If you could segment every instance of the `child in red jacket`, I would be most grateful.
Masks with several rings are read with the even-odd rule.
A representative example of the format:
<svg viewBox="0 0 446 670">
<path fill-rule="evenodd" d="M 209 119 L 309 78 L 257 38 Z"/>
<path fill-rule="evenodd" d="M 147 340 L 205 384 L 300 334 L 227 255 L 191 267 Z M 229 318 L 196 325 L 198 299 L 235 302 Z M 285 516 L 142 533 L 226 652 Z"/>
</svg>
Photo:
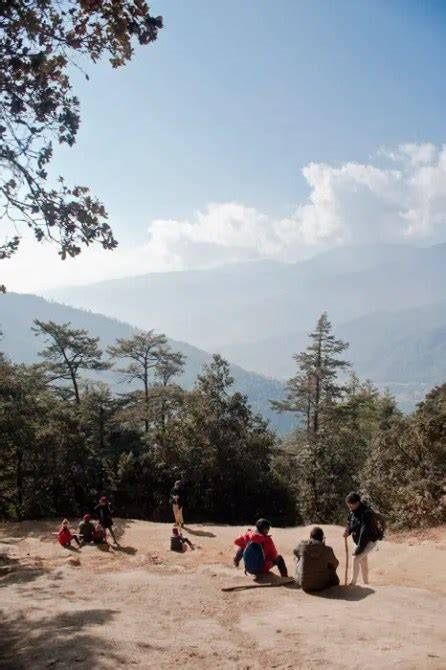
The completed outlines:
<svg viewBox="0 0 446 670">
<path fill-rule="evenodd" d="M 62 520 L 62 525 L 58 533 L 58 540 L 62 547 L 71 547 L 72 539 L 76 542 L 79 547 L 80 545 L 80 541 L 76 534 L 72 533 L 69 527 L 69 523 L 67 519 Z"/>
<path fill-rule="evenodd" d="M 278 553 L 271 536 L 268 534 L 272 525 L 267 519 L 259 519 L 256 524 L 256 530 L 249 529 L 245 534 L 236 538 L 234 542 L 239 548 L 234 558 L 234 564 L 237 568 L 247 546 L 251 543 L 261 544 L 263 550 L 264 560 L 263 566 L 258 574 L 263 574 L 268 573 L 275 565 L 279 570 L 281 577 L 288 577 L 288 571 L 284 559 Z"/>
</svg>

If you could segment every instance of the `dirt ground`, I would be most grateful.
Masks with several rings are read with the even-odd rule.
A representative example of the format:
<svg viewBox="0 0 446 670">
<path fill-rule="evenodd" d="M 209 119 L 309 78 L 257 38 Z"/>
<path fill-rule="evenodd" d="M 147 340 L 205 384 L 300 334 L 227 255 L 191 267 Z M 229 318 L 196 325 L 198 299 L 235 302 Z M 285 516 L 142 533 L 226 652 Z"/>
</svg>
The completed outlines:
<svg viewBox="0 0 446 670">
<path fill-rule="evenodd" d="M 243 529 L 223 526 L 189 526 L 186 535 L 198 545 L 196 551 L 180 555 L 169 552 L 170 525 L 117 519 L 120 546 L 116 549 L 91 546 L 72 551 L 59 547 L 51 533 L 58 529 L 53 522 L 0 524 L 0 667 L 10 670 L 54 668 L 104 669 L 113 668 L 227 668 L 245 670 L 277 668 L 296 668 L 444 670 L 446 666 L 446 528 L 427 533 L 389 537 L 370 558 L 370 586 L 336 587 L 314 596 L 288 585 L 277 588 L 261 585 L 256 588 L 227 593 L 221 587 L 251 585 L 253 580 L 232 567 L 233 539 Z M 292 550 L 299 540 L 308 537 L 308 528 L 274 529 L 273 538 L 293 572 Z M 341 527 L 325 526 L 327 543 L 332 545 L 341 563 L 338 574 L 343 582 L 345 559 Z"/>
</svg>

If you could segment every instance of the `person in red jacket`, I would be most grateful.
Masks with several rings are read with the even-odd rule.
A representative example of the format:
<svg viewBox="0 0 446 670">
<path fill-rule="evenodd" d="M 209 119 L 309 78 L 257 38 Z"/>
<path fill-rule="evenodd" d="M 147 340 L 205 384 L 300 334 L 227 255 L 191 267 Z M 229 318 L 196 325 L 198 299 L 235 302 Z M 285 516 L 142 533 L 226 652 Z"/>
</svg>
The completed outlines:
<svg viewBox="0 0 446 670">
<path fill-rule="evenodd" d="M 62 547 L 71 547 L 71 542 L 74 540 L 80 547 L 80 541 L 76 534 L 72 533 L 69 527 L 69 523 L 67 519 L 62 520 L 62 525 L 58 533 L 58 540 Z"/>
<path fill-rule="evenodd" d="M 239 547 L 234 558 L 234 565 L 238 567 L 246 548 L 251 542 L 260 544 L 262 546 L 264 557 L 263 567 L 258 574 L 263 574 L 268 573 L 275 565 L 279 570 L 281 577 L 288 577 L 288 571 L 284 559 L 278 553 L 272 538 L 269 534 L 271 523 L 265 519 L 259 519 L 256 523 L 255 531 L 250 529 L 244 534 L 238 537 L 234 540 L 234 544 Z"/>
</svg>

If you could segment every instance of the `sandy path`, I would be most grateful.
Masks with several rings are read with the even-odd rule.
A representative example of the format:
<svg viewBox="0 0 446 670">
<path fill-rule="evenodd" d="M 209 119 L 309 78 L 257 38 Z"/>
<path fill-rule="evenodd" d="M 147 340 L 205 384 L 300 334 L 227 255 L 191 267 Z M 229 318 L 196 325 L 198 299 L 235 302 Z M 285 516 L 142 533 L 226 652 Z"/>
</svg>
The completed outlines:
<svg viewBox="0 0 446 670">
<path fill-rule="evenodd" d="M 334 588 L 316 597 L 292 588 L 263 588 L 222 594 L 222 586 L 251 584 L 250 579 L 231 567 L 232 539 L 241 528 L 193 526 L 192 530 L 200 535 L 189 536 L 200 545 L 197 550 L 180 556 L 167 551 L 170 525 L 133 521 L 118 521 L 122 547 L 120 551 L 86 547 L 79 552 L 69 552 L 57 546 L 50 534 L 55 524 L 47 522 L 0 525 L 0 554 L 7 556 L 1 578 L 0 667 L 10 670 L 54 668 L 170 668 L 176 665 L 186 668 L 230 668 L 252 670 L 259 668 L 395 668 L 414 670 L 446 668 L 446 531 L 441 529 L 421 536 L 407 535 L 383 542 L 371 559 L 371 587 Z M 309 532 L 304 529 L 274 529 L 274 539 L 290 566 L 293 546 Z M 341 561 L 339 575 L 343 575 L 343 542 L 340 527 L 326 526 L 326 536 Z"/>
</svg>

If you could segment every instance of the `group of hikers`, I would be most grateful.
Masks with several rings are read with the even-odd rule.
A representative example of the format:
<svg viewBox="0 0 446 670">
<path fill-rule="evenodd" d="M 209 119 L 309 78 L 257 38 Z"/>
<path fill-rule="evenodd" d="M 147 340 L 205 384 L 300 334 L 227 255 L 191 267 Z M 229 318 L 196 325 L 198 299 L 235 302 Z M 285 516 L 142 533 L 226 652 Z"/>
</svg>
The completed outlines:
<svg viewBox="0 0 446 670">
<path fill-rule="evenodd" d="M 79 525 L 79 529 L 78 533 L 72 531 L 70 527 L 67 518 L 63 520 L 60 530 L 58 532 L 58 542 L 64 547 L 70 547 L 73 540 L 79 547 L 86 544 L 103 544 L 107 542 L 107 531 L 109 532 L 116 546 L 118 544 L 116 538 L 113 528 L 113 520 L 112 515 L 114 511 L 107 498 L 103 495 L 94 510 L 98 520 L 93 520 L 89 513 L 85 513 Z"/>
<path fill-rule="evenodd" d="M 355 585 L 361 572 L 363 584 L 368 584 L 369 575 L 368 564 L 368 556 L 375 548 L 378 540 L 383 538 L 385 526 L 383 517 L 369 506 L 355 491 L 346 496 L 346 501 L 349 511 L 346 527 L 343 534 L 344 538 L 351 536 L 355 545 L 351 585 Z M 309 539 L 302 540 L 294 550 L 296 583 L 305 590 L 318 591 L 340 583 L 337 571 L 339 564 L 332 547 L 326 545 L 322 527 L 313 527 Z M 261 518 L 256 523 L 255 528 L 235 538 L 234 544 L 238 547 L 232 563 L 237 567 L 243 562 L 246 574 L 259 576 L 269 573 L 275 566 L 282 577 L 288 577 L 288 570 L 283 556 L 279 554 L 270 533 L 271 524 L 267 519 Z M 79 532 L 75 533 L 70 529 L 68 520 L 64 519 L 58 535 L 58 542 L 65 547 L 70 547 L 73 540 L 79 546 L 91 543 L 99 544 L 107 542 L 107 530 L 116 545 L 118 544 L 113 529 L 113 510 L 107 498 L 103 495 L 95 509 L 97 520 L 93 521 L 90 514 L 85 514 L 79 526 Z M 170 540 L 170 550 L 181 553 L 196 547 L 181 533 L 184 527 L 183 506 L 185 497 L 182 482 L 178 479 L 172 488 L 170 496 L 175 523 Z"/>
<path fill-rule="evenodd" d="M 311 530 L 309 539 L 301 541 L 294 550 L 296 566 L 295 581 L 305 591 L 316 591 L 339 585 L 340 581 L 337 572 L 339 562 L 332 548 L 326 545 L 323 530 L 319 527 L 315 527 Z M 363 501 L 358 493 L 352 492 L 346 497 L 346 503 L 350 511 L 345 529 L 343 534 L 344 538 L 351 536 L 355 545 L 353 556 L 353 571 L 350 585 L 356 585 L 361 570 L 363 583 L 368 584 L 369 575 L 368 568 L 368 554 L 376 548 L 377 541 L 383 538 L 384 522 L 383 517 Z M 243 559 L 246 573 L 258 576 L 268 573 L 273 567 L 277 567 L 282 577 L 288 577 L 288 570 L 283 557 L 278 552 L 272 538 L 269 534 L 271 523 L 265 519 L 259 519 L 254 530 L 250 530 L 235 539 L 234 543 L 238 548 L 233 560 L 237 568 Z"/>
</svg>

